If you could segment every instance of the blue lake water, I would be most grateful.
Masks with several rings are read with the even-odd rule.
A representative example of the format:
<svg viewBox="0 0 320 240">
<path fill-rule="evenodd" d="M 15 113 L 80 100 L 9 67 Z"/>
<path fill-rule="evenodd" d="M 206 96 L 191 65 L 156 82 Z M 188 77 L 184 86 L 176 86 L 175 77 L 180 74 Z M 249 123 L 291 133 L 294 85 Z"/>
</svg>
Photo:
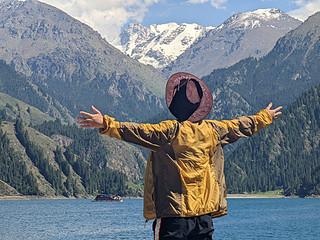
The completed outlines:
<svg viewBox="0 0 320 240">
<path fill-rule="evenodd" d="M 72 240 L 85 239 L 153 239 L 152 222 L 145 223 L 142 213 L 143 199 L 125 199 L 123 203 L 117 202 L 95 202 L 83 200 L 34 200 L 0 201 L 0 239 L 8 240 L 45 239 L 55 240 L 64 239 Z M 213 220 L 215 228 L 214 239 L 235 239 L 239 240 L 246 239 L 299 239 L 316 240 L 320 239 L 320 199 L 228 199 L 228 216 Z"/>
</svg>

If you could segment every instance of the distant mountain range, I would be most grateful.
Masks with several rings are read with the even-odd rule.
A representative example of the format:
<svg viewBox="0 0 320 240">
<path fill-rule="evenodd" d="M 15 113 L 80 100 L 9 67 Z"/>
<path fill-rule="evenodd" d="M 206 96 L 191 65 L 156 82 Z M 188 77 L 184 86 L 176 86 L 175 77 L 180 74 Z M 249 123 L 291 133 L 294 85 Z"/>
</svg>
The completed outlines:
<svg viewBox="0 0 320 240">
<path fill-rule="evenodd" d="M 46 87 L 41 87 L 37 86 L 30 81 L 27 77 L 17 72 L 14 68 L 9 66 L 6 62 L 0 59 L 0 92 L 7 94 L 12 97 L 32 106 L 38 109 L 54 118 L 58 118 L 65 122 L 74 122 L 74 117 L 70 111 L 65 107 L 56 99 L 49 95 Z M 28 115 L 25 114 L 21 111 L 26 111 L 26 107 L 15 109 L 18 111 L 13 111 L 7 107 L 8 114 L 14 118 L 19 117 L 24 120 L 27 124 L 33 123 L 37 124 L 42 122 L 44 118 L 34 119 L 29 119 L 24 117 Z M 11 106 L 21 105 L 7 98 L 3 98 L 4 100 L 2 106 L 6 106 L 7 103 Z"/>
<path fill-rule="evenodd" d="M 118 47 L 122 52 L 143 63 L 152 65 L 156 68 L 161 70 L 165 77 L 169 77 L 173 73 L 181 71 L 188 72 L 200 77 L 210 74 L 214 69 L 228 67 L 247 57 L 252 57 L 259 58 L 267 54 L 274 46 L 277 40 L 289 31 L 294 29 L 302 23 L 298 20 L 293 18 L 278 9 L 259 9 L 252 12 L 239 13 L 234 15 L 221 24 L 218 28 L 210 27 L 205 28 L 196 24 L 183 24 L 179 25 L 175 23 L 164 24 L 158 25 L 154 24 L 149 27 L 145 27 L 140 24 L 130 24 L 120 35 L 114 45 Z"/>
<path fill-rule="evenodd" d="M 29 77 L 31 83 L 44 89 L 48 95 L 61 104 L 75 116 L 82 109 L 89 109 L 90 105 L 94 104 L 103 112 L 114 116 L 122 120 L 141 120 L 153 115 L 155 111 L 163 109 L 163 95 L 165 80 L 153 67 L 144 65 L 123 54 L 104 40 L 98 33 L 88 26 L 78 21 L 56 8 L 35 0 L 20 1 L 16 0 L 2 0 L 0 4 L 0 59 L 4 60 L 18 71 Z M 56 116 L 62 116 L 65 114 L 61 113 Z"/>
<path fill-rule="evenodd" d="M 197 42 L 188 49 L 167 67 L 162 70 L 164 75 L 167 76 L 175 72 L 183 70 L 194 74 L 200 77 L 210 74 L 215 69 L 228 67 L 247 57 L 259 58 L 267 54 L 274 46 L 277 40 L 288 32 L 298 27 L 301 23 L 300 21 L 287 15 L 278 9 L 259 9 L 255 11 L 236 14 L 227 20 L 217 28 L 210 31 L 208 35 Z"/>
</svg>

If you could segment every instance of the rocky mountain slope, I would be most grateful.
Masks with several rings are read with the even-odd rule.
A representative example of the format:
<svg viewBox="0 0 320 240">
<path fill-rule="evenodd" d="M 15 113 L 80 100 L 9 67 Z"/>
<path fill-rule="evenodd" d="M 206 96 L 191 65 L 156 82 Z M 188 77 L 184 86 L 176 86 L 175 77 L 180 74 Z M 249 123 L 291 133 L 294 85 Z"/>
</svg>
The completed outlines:
<svg viewBox="0 0 320 240">
<path fill-rule="evenodd" d="M 213 118 L 216 117 L 220 118 L 230 117 L 234 117 L 242 113 L 253 113 L 266 106 L 271 100 L 276 105 L 281 105 L 285 107 L 290 104 L 306 90 L 320 83 L 319 73 L 320 71 L 320 66 L 316 63 L 320 61 L 319 57 L 320 45 L 320 32 L 318 27 L 320 23 L 320 12 L 310 17 L 301 25 L 278 40 L 274 48 L 264 57 L 260 59 L 248 58 L 228 68 L 215 70 L 209 75 L 203 78 L 213 93 L 215 102 L 214 107 L 209 117 Z"/>
<path fill-rule="evenodd" d="M 153 68 L 140 63 L 126 56 L 109 44 L 95 31 L 86 25 L 74 19 L 58 9 L 46 4 L 33 0 L 20 1 L 16 0 L 1 0 L 0 5 L 0 57 L 17 70 L 29 77 L 33 84 L 42 88 L 51 96 L 58 101 L 74 115 L 81 109 L 88 109 L 92 103 L 104 112 L 123 120 L 141 120 L 151 115 L 156 111 L 163 108 L 163 96 L 165 81 L 163 77 Z"/>
<path fill-rule="evenodd" d="M 142 63 L 151 65 L 157 68 L 163 68 L 173 61 L 195 42 L 206 35 L 209 30 L 214 29 L 213 27 L 204 27 L 197 24 L 188 24 L 184 23 L 179 25 L 179 24 L 173 22 L 171 23 L 158 25 L 154 24 L 149 27 L 146 27 L 140 24 L 136 23 L 129 24 L 129 26 L 123 30 L 119 37 L 112 44 L 126 54 Z"/>
<path fill-rule="evenodd" d="M 227 67 L 236 63 L 240 60 L 249 57 L 259 58 L 267 54 L 274 46 L 277 40 L 288 32 L 298 27 L 301 23 L 299 20 L 293 18 L 277 9 L 259 9 L 252 12 L 239 13 L 234 15 L 221 24 L 218 28 L 211 30 L 207 35 L 200 39 L 189 48 L 174 61 L 166 67 L 162 69 L 163 75 L 168 76 L 175 72 L 182 71 L 190 72 L 200 77 L 210 74 L 214 69 Z"/>
</svg>

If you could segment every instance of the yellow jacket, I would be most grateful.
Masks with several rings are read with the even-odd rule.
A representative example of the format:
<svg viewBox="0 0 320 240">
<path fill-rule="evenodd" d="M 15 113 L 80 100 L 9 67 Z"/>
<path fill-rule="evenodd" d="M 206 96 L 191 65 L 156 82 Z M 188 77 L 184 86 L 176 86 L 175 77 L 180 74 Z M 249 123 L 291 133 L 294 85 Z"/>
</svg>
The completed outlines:
<svg viewBox="0 0 320 240">
<path fill-rule="evenodd" d="M 100 133 L 125 141 L 133 143 L 151 150 L 147 164 L 144 191 L 144 217 L 148 220 L 166 217 L 191 217 L 210 213 L 214 217 L 219 217 L 227 214 L 226 189 L 225 179 L 223 171 L 224 165 L 223 148 L 226 144 L 234 142 L 241 137 L 249 137 L 272 122 L 272 117 L 265 108 L 253 116 L 246 116 L 226 121 L 204 120 L 195 123 L 187 121 L 181 122 L 174 120 L 163 121 L 157 124 L 141 124 L 115 121 L 114 118 L 105 115 L 104 120 L 106 125 L 106 129 L 100 129 Z"/>
</svg>

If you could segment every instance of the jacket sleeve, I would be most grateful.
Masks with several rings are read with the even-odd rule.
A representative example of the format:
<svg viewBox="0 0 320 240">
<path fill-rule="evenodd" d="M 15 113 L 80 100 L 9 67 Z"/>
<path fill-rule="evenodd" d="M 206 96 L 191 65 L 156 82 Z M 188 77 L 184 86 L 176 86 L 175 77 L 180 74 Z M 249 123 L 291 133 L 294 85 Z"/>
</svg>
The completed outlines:
<svg viewBox="0 0 320 240">
<path fill-rule="evenodd" d="M 264 109 L 255 115 L 251 116 L 243 116 L 233 120 L 213 121 L 212 122 L 216 131 L 218 132 L 220 141 L 223 146 L 236 141 L 242 137 L 250 137 L 266 126 L 272 123 L 272 118 L 268 111 L 269 110 Z"/>
<path fill-rule="evenodd" d="M 100 134 L 104 134 L 117 139 L 135 144 L 153 151 L 157 151 L 163 145 L 169 142 L 176 128 L 174 127 L 176 121 L 166 121 L 156 124 L 140 124 L 128 122 L 121 122 L 115 121 L 115 119 L 105 115 L 104 118 L 105 125 L 106 127 L 102 129 L 98 129 Z"/>
</svg>

